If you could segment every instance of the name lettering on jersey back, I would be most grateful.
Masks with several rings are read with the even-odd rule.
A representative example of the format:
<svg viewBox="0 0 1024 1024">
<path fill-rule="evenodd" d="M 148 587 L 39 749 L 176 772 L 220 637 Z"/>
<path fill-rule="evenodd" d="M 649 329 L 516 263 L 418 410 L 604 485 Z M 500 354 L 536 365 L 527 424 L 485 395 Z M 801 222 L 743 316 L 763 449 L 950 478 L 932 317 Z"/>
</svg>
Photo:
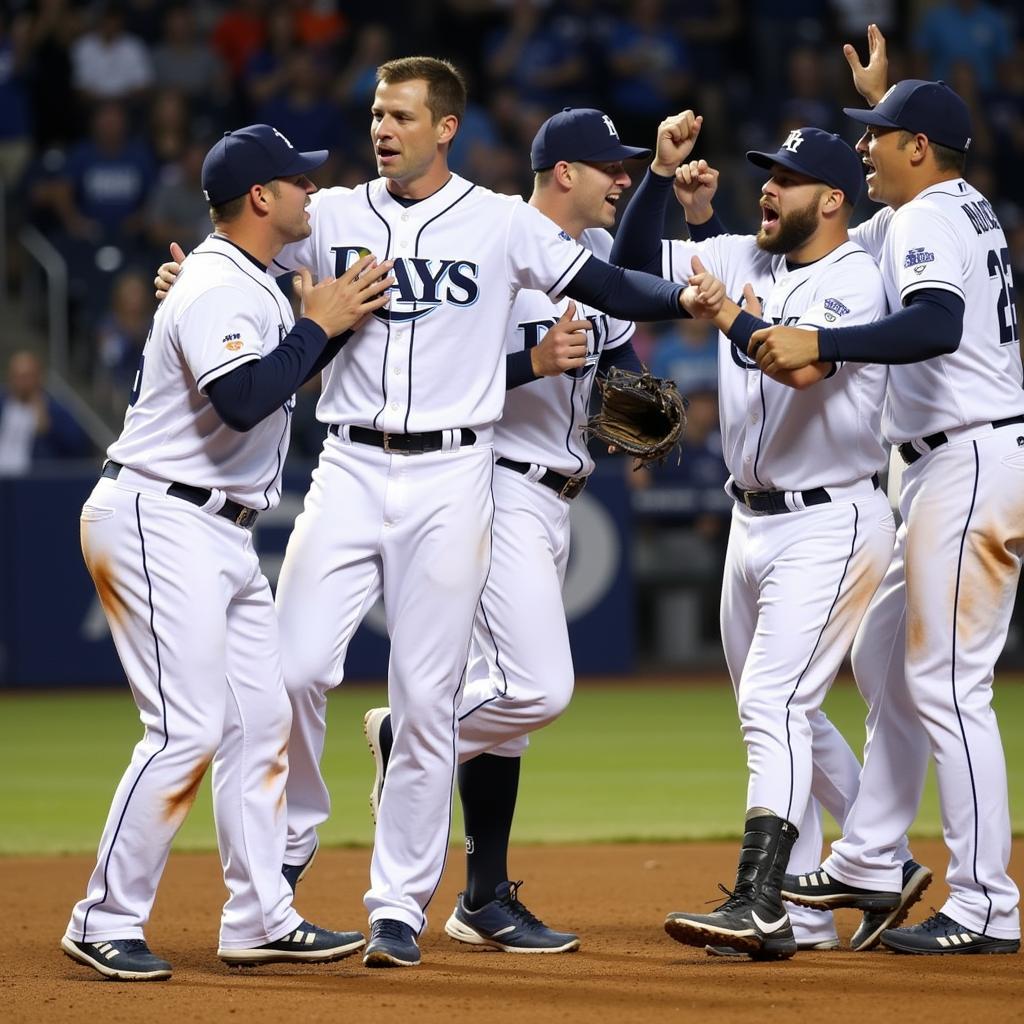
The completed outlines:
<svg viewBox="0 0 1024 1024">
<path fill-rule="evenodd" d="M 463 307 L 473 305 L 479 299 L 478 264 L 467 260 L 431 259 L 416 257 L 397 257 L 391 273 L 397 282 L 391 289 L 391 305 L 372 314 L 383 323 L 399 323 L 419 320 L 445 304 Z M 370 252 L 367 248 L 358 246 L 332 246 L 331 250 L 335 255 L 334 275 L 339 278 L 354 263 Z"/>
<path fill-rule="evenodd" d="M 962 203 L 961 208 L 968 218 L 979 236 L 988 231 L 1002 229 L 990 203 L 985 199 L 975 202 Z"/>
</svg>

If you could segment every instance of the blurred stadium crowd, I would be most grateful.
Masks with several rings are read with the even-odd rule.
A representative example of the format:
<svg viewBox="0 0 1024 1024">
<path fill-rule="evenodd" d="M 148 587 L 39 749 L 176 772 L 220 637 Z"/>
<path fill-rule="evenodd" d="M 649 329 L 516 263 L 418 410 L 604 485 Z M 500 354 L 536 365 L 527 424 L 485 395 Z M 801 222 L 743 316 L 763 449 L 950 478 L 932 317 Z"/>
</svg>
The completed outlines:
<svg viewBox="0 0 1024 1024">
<path fill-rule="evenodd" d="M 754 230 L 758 173 L 742 159 L 745 149 L 774 147 L 790 128 L 811 124 L 857 138 L 840 107 L 859 104 L 840 47 L 847 40 L 865 52 L 865 24 L 876 21 L 889 41 L 891 77 L 943 78 L 968 101 L 975 123 L 967 177 L 993 199 L 1011 244 L 1017 281 L 1024 283 L 1024 60 L 1020 4 L 958 0 L 424 0 L 386 7 L 370 0 L 190 0 L 123 0 L 117 3 L 6 0 L 0 7 L 0 182 L 6 215 L 7 289 L 16 295 L 28 260 L 16 242 L 25 225 L 35 226 L 61 254 L 68 270 L 68 375 L 76 389 L 112 428 L 121 418 L 154 308 L 151 280 L 172 239 L 189 249 L 211 229 L 198 178 L 204 153 L 225 129 L 253 122 L 272 123 L 300 148 L 332 150 L 317 184 L 354 184 L 375 177 L 368 131 L 375 67 L 390 57 L 420 52 L 450 58 L 467 74 L 471 101 L 450 161 L 458 173 L 500 192 L 530 194 L 529 144 L 540 122 L 563 106 L 597 106 L 611 114 L 625 143 L 649 146 L 662 116 L 690 107 L 706 116 L 697 152 L 723 172 L 717 208 L 733 231 Z M 703 323 L 640 328 L 635 346 L 657 375 L 674 377 L 692 401 L 684 462 L 631 477 L 638 520 L 637 572 L 656 587 L 663 573 L 684 565 L 715 591 L 714 600 L 699 602 L 714 613 L 728 511 L 717 431 L 715 336 Z M 0 475 L 24 473 L 48 459 L 92 453 L 94 443 L 46 390 L 40 361 L 7 345 L 8 389 L 0 395 Z M 315 456 L 322 440 L 309 393 L 300 404 L 293 443 L 298 456 Z"/>
</svg>

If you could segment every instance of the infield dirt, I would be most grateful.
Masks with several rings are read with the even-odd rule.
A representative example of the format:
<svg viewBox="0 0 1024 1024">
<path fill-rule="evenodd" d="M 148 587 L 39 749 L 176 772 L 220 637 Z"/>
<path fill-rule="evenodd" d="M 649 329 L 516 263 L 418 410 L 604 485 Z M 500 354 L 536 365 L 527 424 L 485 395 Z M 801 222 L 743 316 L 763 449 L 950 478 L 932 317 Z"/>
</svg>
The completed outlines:
<svg viewBox="0 0 1024 1024">
<path fill-rule="evenodd" d="M 422 941 L 423 962 L 420 968 L 370 971 L 356 958 L 311 969 L 277 965 L 247 971 L 229 970 L 215 956 L 219 908 L 225 895 L 214 854 L 172 854 L 147 934 L 151 948 L 174 964 L 173 980 L 163 983 L 112 983 L 65 958 L 57 947 L 73 902 L 80 897 L 93 862 L 84 857 L 1 858 L 8 906 L 0 941 L 0 1018 L 9 1022 L 86 1022 L 92 1024 L 182 1024 L 193 1020 L 319 1024 L 328 1021 L 419 1024 L 517 1022 L 650 1021 L 741 1022 L 856 1022 L 860 1024 L 1024 1020 L 1021 956 L 904 957 L 889 953 L 805 953 L 775 965 L 716 958 L 673 942 L 662 930 L 663 915 L 670 910 L 697 910 L 716 897 L 716 882 L 732 882 L 737 845 L 698 843 L 519 847 L 513 850 L 512 876 L 526 879 L 521 896 L 529 907 L 555 927 L 576 930 L 583 940 L 579 953 L 550 956 L 520 956 L 478 951 L 448 939 L 442 931 L 462 878 L 463 857 L 454 850 Z M 316 923 L 338 928 L 366 928 L 361 898 L 367 883 L 368 850 L 324 849 L 298 891 L 297 910 Z M 935 841 L 914 843 L 915 857 L 934 868 L 937 878 L 909 918 L 920 921 L 945 900 L 946 849 Z M 853 911 L 837 914 L 840 937 L 847 939 L 859 919 Z M 1011 871 L 1017 879 L 1024 873 L 1024 843 L 1016 843 Z"/>
</svg>

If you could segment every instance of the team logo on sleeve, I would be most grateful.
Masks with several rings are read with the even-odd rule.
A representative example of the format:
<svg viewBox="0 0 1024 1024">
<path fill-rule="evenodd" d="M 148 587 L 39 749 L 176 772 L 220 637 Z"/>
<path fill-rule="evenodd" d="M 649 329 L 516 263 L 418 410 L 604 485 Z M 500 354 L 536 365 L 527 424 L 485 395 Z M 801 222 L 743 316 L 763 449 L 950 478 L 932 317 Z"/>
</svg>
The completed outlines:
<svg viewBox="0 0 1024 1024">
<path fill-rule="evenodd" d="M 928 263 L 934 262 L 935 258 L 935 254 L 927 251 L 922 247 L 909 250 L 905 258 L 903 265 L 904 269 L 908 269 L 913 268 L 914 272 L 918 274 L 922 273 Z"/>
<path fill-rule="evenodd" d="M 373 316 L 383 323 L 405 323 L 419 320 L 446 304 L 461 307 L 473 305 L 479 297 L 478 264 L 467 260 L 433 259 L 418 257 L 398 257 L 391 272 L 397 283 L 391 288 L 391 299 L 388 307 L 375 311 Z M 340 277 L 354 263 L 370 252 L 367 248 L 358 246 L 331 246 L 335 256 L 335 276 Z"/>
<path fill-rule="evenodd" d="M 831 298 L 826 298 L 823 303 L 825 310 L 825 319 L 829 322 L 833 322 L 839 317 L 849 314 L 850 310 L 847 306 L 837 299 Z"/>
<path fill-rule="evenodd" d="M 233 352 L 243 348 L 243 342 L 239 333 L 232 333 L 225 336 L 222 341 L 226 349 Z"/>
<path fill-rule="evenodd" d="M 572 242 L 573 238 L 564 230 L 560 230 L 558 233 L 558 237 L 563 240 Z"/>
</svg>

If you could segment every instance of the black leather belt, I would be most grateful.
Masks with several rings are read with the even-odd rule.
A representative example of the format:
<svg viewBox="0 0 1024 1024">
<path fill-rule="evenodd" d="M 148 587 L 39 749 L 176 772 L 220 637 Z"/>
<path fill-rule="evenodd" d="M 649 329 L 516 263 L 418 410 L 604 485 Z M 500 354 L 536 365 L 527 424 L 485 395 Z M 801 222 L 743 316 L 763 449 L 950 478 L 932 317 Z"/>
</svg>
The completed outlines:
<svg viewBox="0 0 1024 1024">
<path fill-rule="evenodd" d="M 572 500 L 584 490 L 587 482 L 587 476 L 578 476 L 568 477 L 551 470 L 546 470 L 542 476 L 535 481 L 553 490 L 561 497 L 567 500 Z M 531 464 L 512 461 L 500 456 L 496 461 L 497 465 L 510 469 L 522 475 L 528 475 L 532 468 Z"/>
<path fill-rule="evenodd" d="M 237 525 L 246 529 L 252 529 L 259 515 L 258 511 L 228 499 L 215 514 L 231 521 Z M 179 483 L 173 482 L 167 487 L 166 494 L 180 498 L 201 507 L 207 504 L 212 494 L 210 490 Z M 104 466 L 101 477 L 117 479 L 124 465 L 108 459 Z"/>
<path fill-rule="evenodd" d="M 444 446 L 444 430 L 415 433 L 401 433 L 383 432 L 353 425 L 349 430 L 349 437 L 351 441 L 381 448 L 385 451 L 402 454 L 422 454 L 441 450 Z M 471 428 L 461 428 L 460 446 L 474 445 L 476 439 L 476 433 Z M 329 428 L 330 433 L 340 437 L 342 427 L 333 423 Z"/>
<path fill-rule="evenodd" d="M 899 454 L 907 465 L 911 465 L 920 459 L 924 453 L 920 452 L 909 442 L 903 442 L 898 447 Z M 949 442 L 946 433 L 941 431 L 931 435 L 920 438 L 922 442 L 931 452 Z M 1012 417 L 992 421 L 991 426 L 996 429 L 1015 424 L 1024 423 L 1024 414 Z"/>
<path fill-rule="evenodd" d="M 786 491 L 777 490 L 769 491 L 745 491 L 733 482 L 731 490 L 734 497 L 755 513 L 774 515 L 793 511 L 785 502 Z M 827 488 L 819 487 L 799 492 L 805 507 L 830 503 L 832 500 Z M 877 490 L 880 486 L 879 478 L 876 473 L 872 478 L 873 487 Z"/>
</svg>

